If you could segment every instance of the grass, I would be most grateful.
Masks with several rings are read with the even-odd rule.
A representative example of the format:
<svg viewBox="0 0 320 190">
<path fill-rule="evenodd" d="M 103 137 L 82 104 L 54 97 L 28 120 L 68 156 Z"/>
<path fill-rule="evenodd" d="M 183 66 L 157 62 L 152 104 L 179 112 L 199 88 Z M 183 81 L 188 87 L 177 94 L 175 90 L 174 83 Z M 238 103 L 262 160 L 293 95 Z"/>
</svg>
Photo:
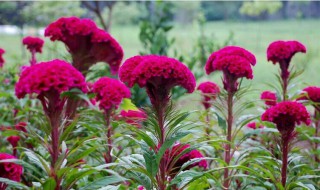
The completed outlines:
<svg viewBox="0 0 320 190">
<path fill-rule="evenodd" d="M 320 37 L 320 20 L 291 20 L 287 21 L 257 22 L 214 22 L 208 23 L 205 27 L 206 34 L 219 43 L 222 43 L 232 31 L 234 34 L 235 45 L 241 46 L 249 50 L 255 54 L 257 58 L 257 64 L 254 68 L 254 78 L 252 81 L 244 80 L 245 84 L 251 83 L 256 88 L 266 88 L 266 86 L 260 87 L 263 83 L 268 82 L 275 83 L 274 73 L 278 73 L 278 66 L 274 66 L 271 62 L 267 62 L 266 57 L 266 49 L 270 42 L 277 40 L 298 40 L 307 46 L 307 54 L 298 54 L 292 59 L 292 64 L 300 69 L 305 68 L 305 72 L 301 78 L 300 82 L 304 82 L 303 86 L 310 85 L 320 85 L 320 76 L 318 73 L 320 70 L 320 47 L 319 43 Z M 113 26 L 111 33 L 119 42 L 122 45 L 125 52 L 125 58 L 131 57 L 139 53 L 142 49 L 139 39 L 139 26 Z M 170 37 L 176 38 L 174 49 L 176 49 L 181 52 L 186 56 L 190 53 L 195 42 L 199 35 L 198 25 L 192 24 L 186 26 L 177 24 L 170 33 Z M 8 65 L 14 63 L 27 64 L 28 60 L 26 51 L 21 48 L 20 36 L 8 36 L 0 35 L 0 47 L 4 48 L 8 52 L 4 55 Z M 46 40 L 44 52 L 39 58 L 39 60 L 45 60 L 52 59 L 56 57 L 61 58 L 65 58 L 66 52 L 63 44 Z M 219 75 L 204 76 L 201 80 L 212 80 L 221 84 Z M 55 46 L 63 54 L 57 55 L 48 50 Z"/>
</svg>

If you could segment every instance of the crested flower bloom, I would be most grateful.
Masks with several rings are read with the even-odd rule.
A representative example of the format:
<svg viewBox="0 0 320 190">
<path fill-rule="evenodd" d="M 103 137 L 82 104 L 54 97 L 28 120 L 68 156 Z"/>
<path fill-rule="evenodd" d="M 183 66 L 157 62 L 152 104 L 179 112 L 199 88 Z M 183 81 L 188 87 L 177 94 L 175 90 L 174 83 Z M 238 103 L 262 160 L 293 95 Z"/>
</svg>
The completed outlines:
<svg viewBox="0 0 320 190">
<path fill-rule="evenodd" d="M 27 132 L 26 128 L 27 124 L 26 122 L 20 122 L 16 124 L 15 127 L 16 130 L 21 131 L 25 133 L 27 133 Z"/>
<path fill-rule="evenodd" d="M 313 102 L 315 104 L 313 105 L 315 109 L 319 112 L 320 110 L 320 104 L 319 106 L 320 100 L 320 87 L 314 86 L 311 86 L 307 87 L 303 89 L 303 93 L 301 95 L 298 99 L 299 100 L 308 100 Z"/>
<path fill-rule="evenodd" d="M 194 90 L 196 85 L 194 76 L 188 68 L 182 63 L 175 59 L 164 56 L 152 55 L 147 55 L 143 56 L 135 56 L 126 60 L 122 66 L 119 71 L 119 76 L 121 81 L 126 82 L 131 88 L 134 84 L 138 84 L 141 88 L 146 87 L 147 92 L 150 98 L 152 104 L 158 103 L 160 102 L 166 104 L 169 99 L 169 95 L 171 88 L 177 85 L 181 86 L 187 90 L 191 94 Z"/>
<path fill-rule="evenodd" d="M 24 40 L 22 41 L 23 45 L 25 45 L 30 52 L 35 52 L 42 53 L 42 49 L 44 42 L 45 41 L 38 37 L 34 37 L 28 36 L 22 39 Z"/>
<path fill-rule="evenodd" d="M 271 43 L 267 49 L 267 57 L 268 61 L 272 61 L 274 65 L 275 64 L 278 63 L 280 64 L 281 74 L 282 78 L 288 78 L 290 73 L 289 70 L 289 66 L 291 59 L 297 52 L 306 53 L 306 47 L 301 43 L 297 41 L 276 41 Z"/>
<path fill-rule="evenodd" d="M 253 72 L 251 67 L 256 64 L 256 60 L 254 55 L 248 51 L 240 47 L 234 46 L 227 46 L 217 51 L 212 53 L 207 62 L 205 66 L 206 73 L 209 74 L 212 72 L 219 70 L 223 72 L 223 76 L 224 76 L 223 80 L 224 88 L 229 92 L 235 92 L 238 88 L 238 84 L 237 79 L 245 77 L 248 79 L 253 79 Z"/>
<path fill-rule="evenodd" d="M 204 156 L 197 150 L 192 150 L 186 153 L 182 153 L 187 149 L 191 147 L 190 146 L 189 144 L 184 145 L 177 143 L 179 144 L 175 144 L 171 149 L 167 150 L 166 151 L 164 156 L 170 164 L 168 165 L 172 167 L 170 171 L 169 170 L 169 175 L 173 178 L 177 173 L 179 171 L 183 164 L 193 159 L 200 158 L 204 158 Z M 185 169 L 190 169 L 197 166 L 206 169 L 208 166 L 207 161 L 204 159 L 192 164 Z M 179 159 L 177 161 L 176 159 L 179 155 Z"/>
<path fill-rule="evenodd" d="M 90 66 L 98 62 L 105 62 L 109 64 L 111 71 L 111 73 L 116 74 L 123 58 L 123 50 L 119 44 L 110 34 L 105 31 L 98 28 L 94 22 L 89 19 L 82 19 L 75 17 L 71 17 L 67 18 L 63 17 L 57 20 L 49 25 L 45 30 L 45 36 L 50 38 L 53 41 L 60 41 L 64 43 L 72 56 L 73 62 L 74 67 L 83 73 L 84 73 L 88 70 Z"/>
<path fill-rule="evenodd" d="M 4 163 L 0 163 L 0 177 L 3 178 L 9 179 L 14 181 L 19 182 L 21 181 L 21 176 L 23 172 L 23 168 L 22 166 L 12 162 L 2 162 Z M 16 159 L 16 157 L 6 153 L 0 153 L 0 160 L 5 160 Z M 5 190 L 7 186 L 7 184 L 0 182 L 0 190 Z"/>
<path fill-rule="evenodd" d="M 205 109 L 208 109 L 210 106 L 210 102 L 211 100 L 215 100 L 217 96 L 220 92 L 220 89 L 218 85 L 212 82 L 208 81 L 209 82 L 203 82 L 198 86 L 197 90 L 201 91 L 202 95 L 203 95 L 203 99 L 202 104 L 204 105 Z"/>
<path fill-rule="evenodd" d="M 18 143 L 20 139 L 20 137 L 18 136 L 9 136 L 7 139 L 7 141 L 13 146 L 11 147 L 15 147 L 13 148 L 17 147 Z"/>
<path fill-rule="evenodd" d="M 276 93 L 269 91 L 263 91 L 261 94 L 260 99 L 264 101 L 267 106 L 272 106 L 276 105 L 277 101 L 277 98 Z"/>
<path fill-rule="evenodd" d="M 2 68 L 5 62 L 4 58 L 3 60 L 3 55 L 5 52 L 5 50 L 1 48 L 0 49 L 0 68 Z"/>
<path fill-rule="evenodd" d="M 56 59 L 51 61 L 45 62 L 40 63 L 26 68 L 21 74 L 20 78 L 15 87 L 15 93 L 18 98 L 23 98 L 27 94 L 37 94 L 43 105 L 46 112 L 48 111 L 47 105 L 54 107 L 54 111 L 62 110 L 65 101 L 61 101 L 60 94 L 73 88 L 77 88 L 85 92 L 87 91 L 85 80 L 84 76 L 78 71 L 70 64 L 64 61 Z M 48 99 L 49 101 L 45 100 Z"/>
<path fill-rule="evenodd" d="M 260 129 L 264 128 L 264 126 L 258 123 L 254 122 L 251 122 L 247 124 L 247 127 L 251 129 L 259 129 L 260 127 Z"/>
<path fill-rule="evenodd" d="M 130 98 L 131 94 L 129 88 L 127 87 L 121 82 L 115 79 L 110 78 L 106 77 L 102 77 L 95 82 L 93 86 L 93 91 L 96 95 L 96 96 L 95 100 L 100 103 L 99 104 L 100 109 L 107 111 L 118 107 L 124 98 Z"/>
<path fill-rule="evenodd" d="M 264 121 L 268 121 L 274 123 L 279 131 L 283 137 L 284 138 L 289 138 L 292 134 L 293 130 L 294 132 L 295 125 L 300 125 L 298 124 L 304 123 L 308 125 L 310 124 L 310 116 L 305 106 L 297 102 L 289 101 L 285 101 L 287 102 L 281 102 L 271 107 L 264 112 L 261 118 Z"/>
<path fill-rule="evenodd" d="M 120 113 L 120 115 L 123 119 L 124 117 L 125 122 L 129 124 L 134 125 L 140 128 L 141 127 L 141 123 L 147 119 L 147 117 L 146 113 L 142 110 L 127 110 L 129 111 L 122 110 Z"/>
</svg>

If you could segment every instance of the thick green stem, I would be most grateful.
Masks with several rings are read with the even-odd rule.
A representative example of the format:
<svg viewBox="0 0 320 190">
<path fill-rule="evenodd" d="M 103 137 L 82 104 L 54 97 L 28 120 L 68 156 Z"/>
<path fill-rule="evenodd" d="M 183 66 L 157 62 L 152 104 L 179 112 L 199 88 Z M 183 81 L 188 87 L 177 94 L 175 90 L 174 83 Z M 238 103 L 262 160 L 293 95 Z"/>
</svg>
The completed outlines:
<svg viewBox="0 0 320 190">
<path fill-rule="evenodd" d="M 228 92 L 228 97 L 227 102 L 228 108 L 227 106 L 228 111 L 227 126 L 227 135 L 226 139 L 228 142 L 225 146 L 225 155 L 224 160 L 225 158 L 225 163 L 229 166 L 231 159 L 231 151 L 232 133 L 233 115 L 233 97 L 234 93 L 232 92 Z M 223 188 L 224 190 L 228 190 L 230 185 L 229 173 L 229 169 L 225 167 L 224 172 L 224 179 Z"/>
</svg>

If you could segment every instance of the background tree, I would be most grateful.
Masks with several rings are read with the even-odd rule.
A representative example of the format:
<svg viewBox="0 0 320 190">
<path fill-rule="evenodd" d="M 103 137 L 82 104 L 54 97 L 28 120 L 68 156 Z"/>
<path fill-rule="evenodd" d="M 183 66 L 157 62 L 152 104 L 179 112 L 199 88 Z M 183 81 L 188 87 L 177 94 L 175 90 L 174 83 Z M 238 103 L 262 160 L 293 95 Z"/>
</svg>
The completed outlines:
<svg viewBox="0 0 320 190">
<path fill-rule="evenodd" d="M 256 0 L 254 1 L 247 1 L 243 2 L 243 3 L 239 11 L 240 11 L 240 13 L 245 15 L 266 19 L 267 16 L 274 13 L 278 11 L 282 8 L 282 2 L 278 1 L 268 2 Z"/>
</svg>

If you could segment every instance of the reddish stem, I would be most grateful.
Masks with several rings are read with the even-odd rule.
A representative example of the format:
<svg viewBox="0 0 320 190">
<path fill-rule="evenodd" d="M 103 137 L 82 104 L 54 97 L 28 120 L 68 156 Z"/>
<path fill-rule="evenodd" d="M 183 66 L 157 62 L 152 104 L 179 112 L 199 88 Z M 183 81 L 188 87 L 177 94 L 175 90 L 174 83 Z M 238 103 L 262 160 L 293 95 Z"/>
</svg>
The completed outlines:
<svg viewBox="0 0 320 190">
<path fill-rule="evenodd" d="M 160 103 L 155 107 L 157 107 L 156 109 L 158 117 L 158 124 L 160 128 L 161 134 L 160 133 L 160 138 L 159 147 L 161 147 L 165 141 L 165 136 L 164 119 L 164 111 L 165 106 L 161 106 L 161 103 Z M 166 177 L 166 164 L 165 159 L 161 159 L 160 164 L 160 169 L 159 167 L 160 173 L 160 177 L 159 186 L 160 190 L 165 190 L 166 188 L 166 183 L 165 185 Z"/>
<path fill-rule="evenodd" d="M 231 159 L 231 149 L 232 133 L 233 115 L 233 97 L 234 93 L 232 92 L 228 92 L 228 97 L 227 102 L 228 108 L 227 106 L 228 111 L 227 126 L 227 139 L 225 139 L 229 142 L 225 145 L 225 161 L 227 165 L 228 166 L 229 166 Z M 224 172 L 224 179 L 223 188 L 224 190 L 228 190 L 230 185 L 229 173 L 229 169 L 225 167 Z"/>
<path fill-rule="evenodd" d="M 317 109 L 316 107 L 315 109 L 315 114 L 314 112 L 315 122 L 315 133 L 314 137 L 317 138 L 318 136 L 319 130 L 319 128 L 320 124 L 319 126 L 320 121 L 319 117 L 320 115 L 318 110 Z M 318 162 L 319 164 L 320 160 L 317 155 L 318 145 L 317 141 L 315 142 L 314 143 L 314 159 L 317 164 Z"/>
<path fill-rule="evenodd" d="M 31 56 L 30 63 L 31 65 L 35 65 L 37 61 L 36 58 L 35 53 L 36 55 L 36 51 L 34 50 L 31 51 Z"/>
<path fill-rule="evenodd" d="M 286 184 L 287 175 L 287 171 L 288 157 L 288 152 L 289 140 L 289 136 L 282 136 L 282 154 L 283 152 L 282 161 L 281 178 L 282 180 L 281 181 L 284 188 Z"/>
<path fill-rule="evenodd" d="M 112 126 L 110 124 L 110 118 L 112 109 L 108 110 L 106 110 L 105 115 L 107 131 L 107 144 L 108 144 L 107 146 L 108 148 L 105 159 L 106 163 L 111 163 L 112 161 L 111 151 L 112 147 L 112 138 L 111 140 L 112 132 Z"/>
</svg>

